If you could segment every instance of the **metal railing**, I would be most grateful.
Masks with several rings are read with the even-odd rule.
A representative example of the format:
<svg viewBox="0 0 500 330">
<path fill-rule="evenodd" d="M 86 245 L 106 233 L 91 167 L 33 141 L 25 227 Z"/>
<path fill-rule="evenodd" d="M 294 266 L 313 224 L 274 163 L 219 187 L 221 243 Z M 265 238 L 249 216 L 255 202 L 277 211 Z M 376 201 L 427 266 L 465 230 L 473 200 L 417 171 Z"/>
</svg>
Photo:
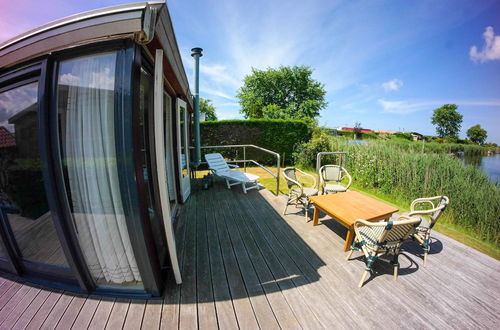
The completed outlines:
<svg viewBox="0 0 500 330">
<path fill-rule="evenodd" d="M 246 173 L 247 167 L 247 163 L 252 163 L 261 168 L 267 172 L 276 179 L 276 195 L 279 196 L 280 171 L 280 158 L 281 158 L 279 154 L 275 152 L 255 145 L 249 144 L 243 145 L 230 145 L 208 146 L 201 146 L 201 149 L 219 149 L 238 148 L 242 148 L 243 152 L 243 160 L 232 160 L 228 162 L 233 163 L 243 163 L 243 168 Z M 252 159 L 246 159 L 246 152 L 247 148 L 251 148 L 259 150 L 272 155 L 276 157 L 277 173 L 273 173 L 272 171 L 256 161 Z M 201 162 L 201 164 L 206 164 L 206 162 Z"/>
</svg>

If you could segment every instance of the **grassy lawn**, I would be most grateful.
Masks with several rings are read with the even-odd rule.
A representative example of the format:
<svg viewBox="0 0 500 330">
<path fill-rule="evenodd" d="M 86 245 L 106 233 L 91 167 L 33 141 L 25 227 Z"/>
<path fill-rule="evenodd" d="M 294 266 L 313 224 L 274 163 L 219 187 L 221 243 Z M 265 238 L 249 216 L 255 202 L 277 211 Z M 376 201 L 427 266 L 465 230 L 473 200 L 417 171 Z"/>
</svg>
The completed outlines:
<svg viewBox="0 0 500 330">
<path fill-rule="evenodd" d="M 469 232 L 467 232 L 461 228 L 450 223 L 439 221 L 438 222 L 433 229 L 468 246 L 473 248 L 494 258 L 500 261 L 500 248 L 494 244 L 479 239 Z M 374 198 L 381 200 L 398 208 L 401 212 L 409 211 L 409 204 L 395 198 L 379 192 L 373 189 L 365 189 L 358 186 L 354 183 L 351 189 L 362 192 Z M 259 167 L 247 167 L 247 172 L 260 176 L 259 182 L 267 189 L 273 193 L 276 193 L 276 179 L 264 170 Z M 287 194 L 289 191 L 283 176 L 280 176 L 280 194 Z M 209 171 L 197 171 L 197 177 L 200 178 L 207 174 Z M 302 181 L 311 186 L 314 182 L 308 178 L 304 178 Z M 276 167 L 270 167 L 269 169 L 274 173 L 276 173 Z M 315 173 L 311 171 L 304 171 L 313 174 Z"/>
</svg>

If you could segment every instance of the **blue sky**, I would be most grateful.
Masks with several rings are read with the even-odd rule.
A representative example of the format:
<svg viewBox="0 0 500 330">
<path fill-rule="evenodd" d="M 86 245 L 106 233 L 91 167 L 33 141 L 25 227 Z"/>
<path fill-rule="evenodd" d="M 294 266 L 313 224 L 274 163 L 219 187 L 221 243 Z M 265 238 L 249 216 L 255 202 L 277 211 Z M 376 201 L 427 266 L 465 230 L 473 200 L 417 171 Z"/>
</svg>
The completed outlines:
<svg viewBox="0 0 500 330">
<path fill-rule="evenodd" d="M 201 65 L 201 96 L 212 100 L 221 119 L 241 118 L 236 93 L 244 77 L 253 67 L 261 69 L 283 65 L 308 65 L 314 70 L 313 77 L 325 85 L 328 108 L 321 113 L 320 123 L 329 126 L 352 126 L 358 121 L 367 129 L 416 131 L 425 134 L 434 134 L 435 130 L 430 121 L 432 110 L 446 103 L 456 103 L 464 117 L 461 136 L 472 125 L 479 124 L 489 132 L 488 141 L 500 142 L 500 0 L 464 1 L 459 0 L 439 1 L 273 1 L 220 1 L 170 0 L 168 4 L 187 74 L 192 79 L 191 48 L 197 46 L 204 49 Z M 15 0 L 3 5 L 0 14 L 0 40 L 4 40 L 33 27 L 78 12 L 131 1 L 77 1 L 61 0 L 39 1 Z"/>
</svg>

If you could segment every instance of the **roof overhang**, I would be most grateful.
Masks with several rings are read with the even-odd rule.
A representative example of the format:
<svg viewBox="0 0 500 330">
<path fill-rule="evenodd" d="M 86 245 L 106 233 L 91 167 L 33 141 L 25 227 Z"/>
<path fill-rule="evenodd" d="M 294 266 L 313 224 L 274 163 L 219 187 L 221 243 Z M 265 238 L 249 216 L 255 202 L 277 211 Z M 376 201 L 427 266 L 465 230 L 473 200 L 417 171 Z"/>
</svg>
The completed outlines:
<svg viewBox="0 0 500 330">
<path fill-rule="evenodd" d="M 122 5 L 94 10 L 70 16 L 44 25 L 20 35 L 0 44 L 0 70 L 12 67 L 16 65 L 60 50 L 107 40 L 133 38 L 137 43 L 145 45 L 152 41 L 156 35 L 159 40 L 166 57 L 181 88 L 183 93 L 191 104 L 188 81 L 182 62 L 168 9 L 164 1 L 154 1 Z"/>
</svg>

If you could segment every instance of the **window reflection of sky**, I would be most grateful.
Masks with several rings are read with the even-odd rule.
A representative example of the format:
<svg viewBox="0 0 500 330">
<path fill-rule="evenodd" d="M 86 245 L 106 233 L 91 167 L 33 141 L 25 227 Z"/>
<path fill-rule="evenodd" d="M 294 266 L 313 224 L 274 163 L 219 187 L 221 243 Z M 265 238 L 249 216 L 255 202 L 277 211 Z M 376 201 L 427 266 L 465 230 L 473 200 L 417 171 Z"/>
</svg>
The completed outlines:
<svg viewBox="0 0 500 330">
<path fill-rule="evenodd" d="M 64 85 L 112 90 L 114 89 L 115 66 L 116 60 L 116 53 L 110 53 L 97 56 L 94 55 L 70 60 L 63 62 L 60 67 L 59 78 L 59 84 Z M 93 71 L 89 73 L 81 74 L 81 67 L 90 68 L 94 62 L 99 62 L 100 71 Z"/>
<path fill-rule="evenodd" d="M 37 103 L 37 99 L 38 83 L 34 82 L 29 84 L 12 89 L 2 93 L 0 93 L 0 126 L 4 126 L 6 128 L 11 132 L 14 132 L 14 125 L 9 124 L 9 119 L 21 111 Z"/>
</svg>

